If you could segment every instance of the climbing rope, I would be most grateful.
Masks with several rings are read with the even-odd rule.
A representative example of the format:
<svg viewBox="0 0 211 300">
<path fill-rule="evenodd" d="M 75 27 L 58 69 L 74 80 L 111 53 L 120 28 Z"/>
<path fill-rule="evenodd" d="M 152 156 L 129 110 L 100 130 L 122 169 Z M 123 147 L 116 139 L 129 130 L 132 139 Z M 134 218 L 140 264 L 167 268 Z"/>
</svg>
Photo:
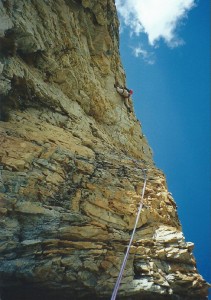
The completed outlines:
<svg viewBox="0 0 211 300">
<path fill-rule="evenodd" d="M 124 270 L 124 269 L 126 265 L 129 254 L 130 249 L 134 238 L 134 236 L 137 226 L 140 216 L 141 211 L 143 206 L 143 200 L 146 187 L 147 178 L 147 174 L 146 173 L 147 169 L 143 169 L 144 179 L 144 183 L 143 187 L 142 192 L 139 209 L 137 215 L 133 231 L 131 236 L 130 241 L 127 247 L 127 251 L 126 251 L 124 259 L 120 270 L 119 275 L 116 282 L 112 295 L 111 300 L 115 300 L 117 295 L 118 290 L 120 285 Z"/>
</svg>

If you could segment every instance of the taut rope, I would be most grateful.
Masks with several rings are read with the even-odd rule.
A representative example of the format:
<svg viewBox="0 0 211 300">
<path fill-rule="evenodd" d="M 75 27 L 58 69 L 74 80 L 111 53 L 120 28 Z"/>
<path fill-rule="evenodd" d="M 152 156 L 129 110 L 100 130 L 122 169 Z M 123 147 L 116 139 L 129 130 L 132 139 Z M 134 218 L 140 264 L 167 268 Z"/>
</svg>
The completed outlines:
<svg viewBox="0 0 211 300">
<path fill-rule="evenodd" d="M 137 226 L 140 216 L 141 211 L 143 206 L 143 200 L 146 187 L 147 177 L 146 173 L 146 169 L 143 169 L 144 179 L 144 183 L 143 187 L 142 192 L 139 209 L 137 215 L 136 220 L 133 231 L 131 236 L 130 241 L 127 247 L 127 251 L 126 251 L 124 259 L 120 270 L 119 275 L 116 282 L 112 295 L 111 300 L 115 300 L 117 295 L 118 290 L 120 285 L 124 270 L 124 269 L 126 265 L 129 254 L 129 253 L 133 240 Z"/>
</svg>

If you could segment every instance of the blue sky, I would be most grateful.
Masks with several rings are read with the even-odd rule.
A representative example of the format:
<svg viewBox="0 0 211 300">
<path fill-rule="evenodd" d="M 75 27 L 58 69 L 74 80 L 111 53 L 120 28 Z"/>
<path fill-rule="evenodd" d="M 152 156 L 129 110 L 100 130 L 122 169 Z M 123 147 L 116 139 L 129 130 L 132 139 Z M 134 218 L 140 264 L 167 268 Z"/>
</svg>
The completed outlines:
<svg viewBox="0 0 211 300">
<path fill-rule="evenodd" d="M 141 122 L 145 134 L 153 151 L 156 165 L 166 173 L 168 187 L 177 204 L 179 216 L 186 240 L 194 242 L 195 246 L 194 252 L 199 272 L 207 281 L 211 282 L 211 221 L 210 182 L 211 177 L 210 170 L 210 0 L 138 0 L 115 0 L 121 22 L 120 49 L 122 62 L 126 71 L 127 85 L 134 91 L 133 98 L 136 115 Z M 154 7 L 162 2 L 162 9 Z"/>
</svg>

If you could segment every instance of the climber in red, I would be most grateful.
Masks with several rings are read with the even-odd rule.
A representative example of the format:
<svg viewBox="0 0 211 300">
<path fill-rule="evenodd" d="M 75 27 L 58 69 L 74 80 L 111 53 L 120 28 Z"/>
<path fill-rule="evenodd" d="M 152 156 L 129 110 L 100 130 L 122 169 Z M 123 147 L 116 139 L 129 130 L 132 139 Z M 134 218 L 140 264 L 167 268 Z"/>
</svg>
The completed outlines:
<svg viewBox="0 0 211 300">
<path fill-rule="evenodd" d="M 116 82 L 114 85 L 114 88 L 116 88 L 116 90 L 120 95 L 124 97 L 125 101 L 125 104 L 129 112 L 131 112 L 132 111 L 130 107 L 129 100 L 130 97 L 133 93 L 133 91 L 129 89 L 124 86 L 125 87 L 119 86 Z"/>
</svg>

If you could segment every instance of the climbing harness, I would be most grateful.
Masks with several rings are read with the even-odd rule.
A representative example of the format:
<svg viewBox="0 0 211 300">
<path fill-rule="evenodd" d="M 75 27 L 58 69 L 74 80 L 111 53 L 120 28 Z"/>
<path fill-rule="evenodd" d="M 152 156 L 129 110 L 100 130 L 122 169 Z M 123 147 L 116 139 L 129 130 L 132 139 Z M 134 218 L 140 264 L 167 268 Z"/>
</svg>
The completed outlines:
<svg viewBox="0 0 211 300">
<path fill-rule="evenodd" d="M 115 300 L 117 295 L 117 294 L 121 281 L 123 275 L 124 269 L 126 265 L 129 254 L 130 249 L 133 241 L 134 236 L 137 226 L 140 216 L 141 211 L 143 206 L 143 200 L 146 187 L 147 177 L 147 173 L 146 175 L 147 169 L 143 169 L 144 179 L 144 183 L 143 187 L 142 192 L 139 209 L 137 215 L 133 231 L 128 245 L 127 248 L 121 268 L 112 294 L 111 300 Z"/>
<path fill-rule="evenodd" d="M 125 98 L 129 98 L 133 93 L 133 91 L 125 87 L 116 85 L 115 83 L 114 86 L 115 87 L 117 92 L 122 96 Z"/>
<path fill-rule="evenodd" d="M 118 93 L 123 96 L 125 98 L 129 98 L 130 96 L 129 90 L 128 89 L 123 87 L 124 88 L 121 88 L 122 90 L 123 91 Z M 127 96 L 125 93 L 126 90 Z"/>
</svg>

